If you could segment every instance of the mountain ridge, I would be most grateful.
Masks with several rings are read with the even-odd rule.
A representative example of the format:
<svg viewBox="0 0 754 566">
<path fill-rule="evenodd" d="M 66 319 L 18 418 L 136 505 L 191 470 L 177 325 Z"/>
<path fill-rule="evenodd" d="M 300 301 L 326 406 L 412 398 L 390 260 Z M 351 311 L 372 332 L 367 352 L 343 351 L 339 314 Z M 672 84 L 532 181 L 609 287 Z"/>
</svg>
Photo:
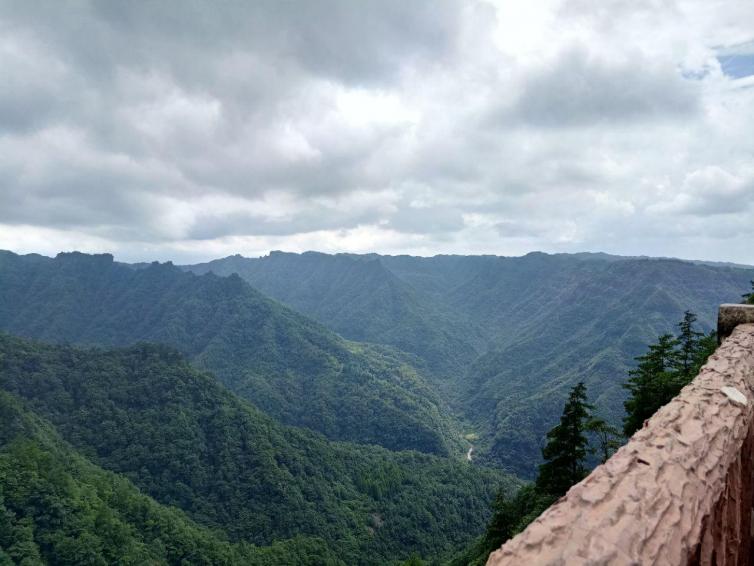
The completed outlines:
<svg viewBox="0 0 754 566">
<path fill-rule="evenodd" d="M 389 344 L 411 352 L 426 361 L 440 390 L 471 431 L 481 436 L 474 450 L 477 459 L 532 478 L 534 474 L 544 433 L 551 427 L 568 390 L 578 379 L 584 379 L 605 417 L 616 425 L 620 422 L 625 394 L 621 386 L 636 356 L 661 333 L 673 332 L 685 309 L 696 311 L 702 329 L 712 329 L 718 303 L 738 300 L 754 277 L 754 269 L 672 259 L 619 257 L 606 254 L 555 254 L 531 253 L 520 257 L 443 255 L 429 258 L 407 256 L 299 254 L 275 253 L 260 259 L 234 256 L 232 261 L 219 260 L 196 268 L 203 270 L 219 269 L 225 276 L 237 271 L 276 298 L 338 330 L 348 338 L 349 329 L 323 315 L 332 308 L 351 309 L 348 303 L 329 304 L 329 295 L 308 292 L 292 296 L 278 293 L 279 281 L 267 265 L 284 262 L 305 281 L 312 265 L 328 263 L 330 284 L 348 294 L 347 281 L 336 268 L 341 263 L 379 260 L 384 268 L 410 288 L 414 296 L 430 313 L 423 318 L 435 333 L 451 337 L 444 345 L 462 344 L 469 349 L 454 357 L 453 346 L 435 359 L 430 340 L 400 318 L 389 319 L 395 328 Z M 380 342 L 386 335 L 361 335 L 364 340 Z M 382 311 L 360 309 L 372 317 L 383 317 Z M 372 321 L 364 320 L 363 327 L 369 329 Z M 327 278 L 318 285 L 327 287 Z"/>
<path fill-rule="evenodd" d="M 435 392 L 406 357 L 379 346 L 360 345 L 344 340 L 328 329 L 256 291 L 238 276 L 220 277 L 213 274 L 198 276 L 183 272 L 171 264 L 152 264 L 137 271 L 114 262 L 112 255 L 60 254 L 54 259 L 26 258 L 8 252 L 0 255 L 0 328 L 24 336 L 46 340 L 108 345 L 125 345 L 141 341 L 161 342 L 175 346 L 200 366 L 212 371 L 225 385 L 284 423 L 318 430 L 330 438 L 380 444 L 392 449 L 412 448 L 445 455 L 456 453 L 460 459 L 466 448 L 450 415 Z"/>
</svg>

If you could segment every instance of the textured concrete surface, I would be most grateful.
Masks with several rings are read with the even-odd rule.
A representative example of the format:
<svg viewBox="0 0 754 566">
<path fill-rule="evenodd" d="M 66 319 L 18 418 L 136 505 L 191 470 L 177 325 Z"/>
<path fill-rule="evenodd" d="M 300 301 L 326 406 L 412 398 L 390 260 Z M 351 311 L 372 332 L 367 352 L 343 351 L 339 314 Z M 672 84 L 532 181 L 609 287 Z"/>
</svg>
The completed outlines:
<svg viewBox="0 0 754 566">
<path fill-rule="evenodd" d="M 750 323 L 754 323 L 754 305 L 734 304 L 724 304 L 719 307 L 717 328 L 718 340 L 720 341 L 729 336 L 735 327 L 740 324 Z"/>
<path fill-rule="evenodd" d="M 673 401 L 659 411 L 607 462 L 596 469 L 521 533 L 491 555 L 488 562 L 490 566 L 555 565 L 742 565 L 750 563 L 754 443 L 754 323 L 737 326 L 695 378 Z"/>
</svg>

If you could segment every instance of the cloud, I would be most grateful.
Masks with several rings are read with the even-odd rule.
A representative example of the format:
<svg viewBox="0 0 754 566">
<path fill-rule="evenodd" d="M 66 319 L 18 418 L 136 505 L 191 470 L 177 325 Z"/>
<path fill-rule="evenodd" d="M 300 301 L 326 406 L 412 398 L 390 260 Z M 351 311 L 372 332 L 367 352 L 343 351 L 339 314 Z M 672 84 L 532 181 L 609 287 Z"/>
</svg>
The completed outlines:
<svg viewBox="0 0 754 566">
<path fill-rule="evenodd" d="M 518 98 L 512 107 L 504 110 L 504 117 L 512 121 L 518 120 L 537 126 L 549 127 L 598 125 L 608 123 L 639 124 L 649 121 L 660 121 L 668 119 L 688 118 L 699 109 L 699 86 L 682 78 L 678 70 L 670 66 L 657 65 L 638 54 L 627 54 L 625 60 L 602 61 L 581 47 L 572 47 L 526 78 Z"/>
<path fill-rule="evenodd" d="M 747 177 L 737 176 L 717 166 L 709 166 L 688 173 L 681 186 L 679 191 L 666 201 L 658 203 L 649 207 L 650 211 L 669 214 L 677 213 L 702 217 L 720 215 L 738 214 L 750 210 L 754 201 L 754 170 L 748 171 Z"/>
<path fill-rule="evenodd" d="M 538 249 L 549 251 L 603 250 L 615 253 L 696 256 L 752 263 L 752 173 L 754 91 L 748 78 L 730 70 L 750 56 L 754 11 L 751 2 L 545 0 L 527 4 L 499 0 L 398 2 L 299 1 L 102 3 L 83 0 L 70 5 L 53 2 L 0 2 L 0 9 L 0 248 L 52 252 L 55 245 L 116 252 L 122 258 L 201 260 L 227 253 L 259 254 L 271 248 L 296 250 L 519 254 Z"/>
</svg>

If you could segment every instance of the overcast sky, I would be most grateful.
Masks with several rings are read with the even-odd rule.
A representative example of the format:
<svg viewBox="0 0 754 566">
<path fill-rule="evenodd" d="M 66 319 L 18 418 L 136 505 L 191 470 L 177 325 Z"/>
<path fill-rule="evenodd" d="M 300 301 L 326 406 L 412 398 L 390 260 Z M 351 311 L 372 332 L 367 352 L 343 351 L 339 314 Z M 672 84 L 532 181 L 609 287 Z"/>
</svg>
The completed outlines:
<svg viewBox="0 0 754 566">
<path fill-rule="evenodd" d="M 53 254 L 61 250 L 110 251 L 123 260 L 197 261 L 231 254 L 262 255 L 273 249 L 430 254 L 455 253 L 517 255 L 532 251 L 602 251 L 754 263 L 754 2 L 750 0 L 502 0 L 497 2 L 438 0 L 300 0 L 99 2 L 0 0 L 0 249 Z"/>
</svg>

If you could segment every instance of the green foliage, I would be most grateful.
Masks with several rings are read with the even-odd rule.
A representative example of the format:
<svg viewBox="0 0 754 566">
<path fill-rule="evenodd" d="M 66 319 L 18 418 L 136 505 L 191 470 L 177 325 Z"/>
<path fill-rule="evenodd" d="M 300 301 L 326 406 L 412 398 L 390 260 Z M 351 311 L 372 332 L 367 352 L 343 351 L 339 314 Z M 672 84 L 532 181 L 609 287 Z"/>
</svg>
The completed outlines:
<svg viewBox="0 0 754 566">
<path fill-rule="evenodd" d="M 550 495 L 542 493 L 532 484 L 522 488 L 514 495 L 499 493 L 493 504 L 493 515 L 484 535 L 465 551 L 455 557 L 450 561 L 449 566 L 484 566 L 491 552 L 495 551 L 509 539 L 522 531 L 557 499 Z"/>
<path fill-rule="evenodd" d="M 697 320 L 697 316 L 692 312 L 688 310 L 684 312 L 684 318 L 678 325 L 679 329 L 679 333 L 677 337 L 677 344 L 678 348 L 673 369 L 676 371 L 679 380 L 683 382 L 688 383 L 698 372 L 697 364 L 700 347 L 700 342 L 705 333 L 695 330 L 695 324 Z"/>
<path fill-rule="evenodd" d="M 140 492 L 125 478 L 96 467 L 71 449 L 50 426 L 24 409 L 12 396 L 0 391 L 0 552 L 0 563 L 19 564 L 103 565 L 112 564 L 249 564 L 258 565 L 311 564 L 343 564 L 321 540 L 300 537 L 262 548 L 243 543 L 230 544 L 220 533 L 198 526 L 178 510 L 160 505 Z"/>
<path fill-rule="evenodd" d="M 623 438 L 621 433 L 618 428 L 611 425 L 601 418 L 597 417 L 593 417 L 586 425 L 586 430 L 596 439 L 598 446 L 591 449 L 592 453 L 600 455 L 600 463 L 606 462 L 610 457 L 622 444 Z"/>
<path fill-rule="evenodd" d="M 662 333 L 675 333 L 675 325 L 687 307 L 699 314 L 699 330 L 709 331 L 714 325 L 718 304 L 735 301 L 754 275 L 750 269 L 663 259 L 624 258 L 600 254 L 550 255 L 535 253 L 522 257 L 466 256 L 422 257 L 310 253 L 298 254 L 274 252 L 263 258 L 232 257 L 185 269 L 226 275 L 236 273 L 264 292 L 313 317 L 348 338 L 392 345 L 416 355 L 434 377 L 438 387 L 480 438 L 474 444 L 475 462 L 494 464 L 529 478 L 536 476 L 541 438 L 557 422 L 568 388 L 584 380 L 606 421 L 613 426 L 620 424 L 626 395 L 622 378 L 634 365 L 634 358 Z"/>
<path fill-rule="evenodd" d="M 443 402 L 405 356 L 387 348 L 349 343 L 315 322 L 260 294 L 238 277 L 196 276 L 168 264 L 153 264 L 137 270 L 114 262 L 110 255 L 60 254 L 54 259 L 1 252 L 0 257 L 0 327 L 16 334 L 50 341 L 110 345 L 129 345 L 143 340 L 173 345 L 200 367 L 212 371 L 226 386 L 281 422 L 317 430 L 332 439 L 380 445 L 395 450 L 414 449 L 433 454 L 462 456 L 463 448 L 457 426 Z"/>
<path fill-rule="evenodd" d="M 376 564 L 407 558 L 413 551 L 432 558 L 448 554 L 482 530 L 489 512 L 488 504 L 498 486 L 515 486 L 510 479 L 465 463 L 414 452 L 395 453 L 376 447 L 329 442 L 317 434 L 282 426 L 220 386 L 212 376 L 193 369 L 178 352 L 168 347 L 143 344 L 120 350 L 84 350 L 67 346 L 50 346 L 0 335 L 0 388 L 22 398 L 35 413 L 50 421 L 66 440 L 100 467 L 119 473 L 162 504 L 178 507 L 199 524 L 224 531 L 231 540 L 268 545 L 280 540 L 306 537 L 306 546 L 321 540 L 324 548 L 349 564 Z"/>
<path fill-rule="evenodd" d="M 421 557 L 417 554 L 412 554 L 410 558 L 401 564 L 401 566 L 427 566 L 427 563 L 421 559 Z"/>
<path fill-rule="evenodd" d="M 263 258 L 246 258 L 234 256 L 184 268 L 198 274 L 210 272 L 223 276 L 238 274 L 256 288 L 330 327 L 350 339 L 390 345 L 420 357 L 434 374 L 447 377 L 460 374 L 478 353 L 474 344 L 483 340 L 474 326 L 441 303 L 431 299 L 397 276 L 387 265 L 388 258 L 372 254 L 361 256 L 350 254 L 331 255 L 314 252 L 295 254 L 275 251 Z"/>
<path fill-rule="evenodd" d="M 715 332 L 705 335 L 695 330 L 696 315 L 689 311 L 685 311 L 683 320 L 678 324 L 679 332 L 677 338 L 669 334 L 662 334 L 656 343 L 650 345 L 647 353 L 637 357 L 637 366 L 629 372 L 629 378 L 624 386 L 629 392 L 629 398 L 625 401 L 624 434 L 629 436 L 642 427 L 644 422 L 679 393 L 682 388 L 692 380 L 717 346 Z"/>
<path fill-rule="evenodd" d="M 589 443 L 586 433 L 588 425 L 592 419 L 592 406 L 587 403 L 586 388 L 583 382 L 579 382 L 571 391 L 564 407 L 560 423 L 548 432 L 546 444 L 542 451 L 545 462 L 540 465 L 536 485 L 540 492 L 555 496 L 561 496 L 573 485 L 585 477 L 587 471 L 585 465 Z"/>
<path fill-rule="evenodd" d="M 629 392 L 629 397 L 625 403 L 626 416 L 624 420 L 624 435 L 629 436 L 641 427 L 646 419 L 650 417 L 662 406 L 671 400 L 680 389 L 680 382 L 674 369 L 677 365 L 678 355 L 676 349 L 678 342 L 671 334 L 663 334 L 658 338 L 658 342 L 649 346 L 649 351 L 645 354 L 637 357 L 638 366 L 629 372 L 629 378 L 626 384 L 626 388 Z"/>
<path fill-rule="evenodd" d="M 525 528 L 573 485 L 585 477 L 587 456 L 590 451 L 587 434 L 589 430 L 604 429 L 605 423 L 591 415 L 592 407 L 587 401 L 586 386 L 580 381 L 571 390 L 562 412 L 560 423 L 548 432 L 546 444 L 542 451 L 545 463 L 541 465 L 535 482 L 521 489 L 515 495 L 499 492 L 493 505 L 493 515 L 483 536 L 465 552 L 451 560 L 452 566 L 481 566 L 486 563 L 489 554 Z"/>
</svg>

